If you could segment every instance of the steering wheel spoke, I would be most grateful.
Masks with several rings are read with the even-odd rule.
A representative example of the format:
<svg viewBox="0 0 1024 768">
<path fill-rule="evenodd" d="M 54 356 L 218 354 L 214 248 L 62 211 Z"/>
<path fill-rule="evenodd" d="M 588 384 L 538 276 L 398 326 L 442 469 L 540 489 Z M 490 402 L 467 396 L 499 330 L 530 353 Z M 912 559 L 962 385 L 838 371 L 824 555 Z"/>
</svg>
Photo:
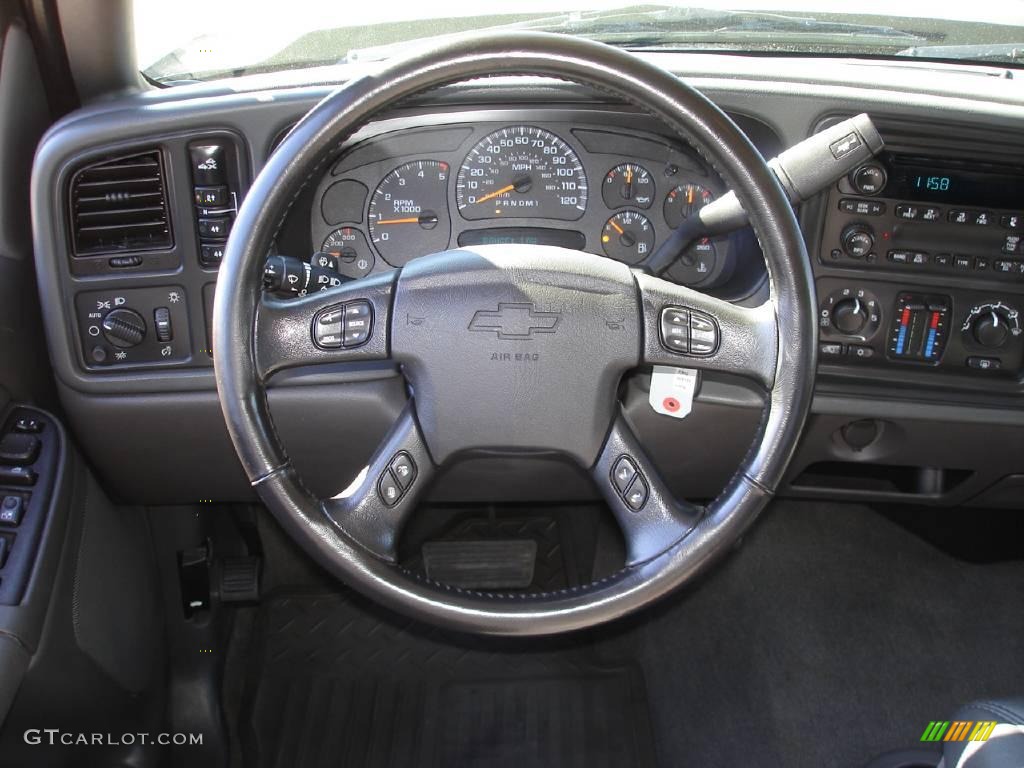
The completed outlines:
<svg viewBox="0 0 1024 768">
<path fill-rule="evenodd" d="M 770 300 L 755 308 L 742 307 L 651 276 L 636 275 L 642 298 L 644 332 L 643 360 L 647 363 L 727 372 L 753 380 L 768 391 L 774 384 L 778 356 L 779 336 L 775 305 Z"/>
<path fill-rule="evenodd" d="M 259 373 L 264 379 L 276 371 L 291 367 L 329 363 L 382 360 L 389 357 L 389 316 L 395 273 L 371 276 L 299 298 L 286 300 L 263 295 L 257 310 L 256 331 L 256 356 Z"/>
<path fill-rule="evenodd" d="M 702 510 L 697 506 L 676 500 L 668 489 L 656 468 L 643 451 L 637 438 L 621 412 L 617 416 L 600 455 L 592 470 L 593 477 L 615 516 L 626 542 L 626 566 L 633 566 L 648 561 L 664 552 L 682 539 L 702 517 Z"/>
<path fill-rule="evenodd" d="M 417 424 L 414 405 L 411 400 L 388 433 L 381 445 L 350 486 L 333 498 L 323 501 L 323 510 L 347 536 L 380 559 L 393 563 L 397 560 L 396 547 L 398 538 L 406 520 L 426 490 L 434 473 L 434 465 Z"/>
</svg>

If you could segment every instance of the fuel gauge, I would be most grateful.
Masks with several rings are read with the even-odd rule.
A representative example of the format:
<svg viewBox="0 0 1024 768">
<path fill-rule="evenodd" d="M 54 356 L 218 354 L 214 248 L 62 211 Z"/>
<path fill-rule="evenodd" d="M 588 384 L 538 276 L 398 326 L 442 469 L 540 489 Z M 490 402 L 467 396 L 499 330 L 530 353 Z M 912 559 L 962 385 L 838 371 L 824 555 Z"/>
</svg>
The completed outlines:
<svg viewBox="0 0 1024 768">
<path fill-rule="evenodd" d="M 638 263 L 650 253 L 655 243 L 655 234 L 650 221 L 641 213 L 628 210 L 612 216 L 606 223 L 602 231 L 601 241 L 604 251 L 608 257 L 629 264 Z"/>
</svg>

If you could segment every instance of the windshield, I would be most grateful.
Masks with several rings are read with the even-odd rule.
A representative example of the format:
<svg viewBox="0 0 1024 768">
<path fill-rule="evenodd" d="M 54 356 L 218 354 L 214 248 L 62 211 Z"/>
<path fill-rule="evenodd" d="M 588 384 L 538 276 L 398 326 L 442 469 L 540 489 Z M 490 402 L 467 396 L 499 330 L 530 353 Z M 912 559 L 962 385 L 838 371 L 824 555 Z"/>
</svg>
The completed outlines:
<svg viewBox="0 0 1024 768">
<path fill-rule="evenodd" d="M 984 3 L 942 0 L 864 0 L 847 4 L 824 0 L 699 0 L 695 5 L 635 4 L 597 0 L 517 0 L 507 13 L 480 13 L 480 5 L 450 0 L 382 5 L 372 2 L 342 2 L 322 0 L 134 0 L 134 15 L 138 60 L 145 76 L 164 85 L 256 73 L 384 59 L 409 45 L 473 30 L 543 30 L 583 36 L 635 50 L 758 52 L 854 56 L 894 56 L 1016 65 L 1024 61 L 1024 3 L 1003 1 Z"/>
</svg>

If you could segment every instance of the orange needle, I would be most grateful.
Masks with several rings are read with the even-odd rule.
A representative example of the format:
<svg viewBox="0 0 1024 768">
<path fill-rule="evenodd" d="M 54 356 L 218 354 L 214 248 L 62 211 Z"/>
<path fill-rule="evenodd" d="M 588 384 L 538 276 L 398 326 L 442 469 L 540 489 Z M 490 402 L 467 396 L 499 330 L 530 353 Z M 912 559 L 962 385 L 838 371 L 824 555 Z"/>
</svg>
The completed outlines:
<svg viewBox="0 0 1024 768">
<path fill-rule="evenodd" d="M 419 217 L 408 217 L 410 218 L 405 218 L 386 220 L 378 220 L 375 224 L 381 225 L 415 223 L 419 223 Z"/>
<path fill-rule="evenodd" d="M 626 178 L 627 184 L 631 184 L 632 178 L 632 170 L 629 168 L 627 168 L 626 173 Z"/>
<path fill-rule="evenodd" d="M 617 232 L 620 235 L 624 234 L 624 231 L 613 219 L 608 222 Z"/>
<path fill-rule="evenodd" d="M 500 189 L 492 192 L 475 200 L 473 204 L 478 204 L 494 198 L 515 189 L 515 184 L 510 184 Z"/>
<path fill-rule="evenodd" d="M 692 187 L 687 187 L 687 203 L 692 205 L 694 198 L 694 192 Z"/>
</svg>

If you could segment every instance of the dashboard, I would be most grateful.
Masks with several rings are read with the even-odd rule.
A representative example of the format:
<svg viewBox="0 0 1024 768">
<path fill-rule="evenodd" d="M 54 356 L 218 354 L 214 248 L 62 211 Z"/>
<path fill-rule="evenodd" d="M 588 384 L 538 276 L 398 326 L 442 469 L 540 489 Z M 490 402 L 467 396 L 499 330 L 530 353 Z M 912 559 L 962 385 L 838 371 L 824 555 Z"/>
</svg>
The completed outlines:
<svg viewBox="0 0 1024 768">
<path fill-rule="evenodd" d="M 630 265 L 642 261 L 684 220 L 723 193 L 723 184 L 691 150 L 675 140 L 630 128 L 549 119 L 509 124 L 496 119 L 397 130 L 359 144 L 341 158 L 318 184 L 310 222 L 312 243 L 319 253 L 317 266 L 328 267 L 351 279 L 404 265 L 412 258 L 457 247 L 501 243 L 553 245 L 605 256 Z M 748 289 L 764 272 L 735 281 L 736 262 L 752 262 L 753 238 L 721 236 L 696 243 L 668 270 L 668 280 L 694 287 L 719 288 L 734 281 L 733 290 Z"/>
<path fill-rule="evenodd" d="M 799 207 L 819 309 L 819 364 L 812 414 L 782 494 L 936 504 L 998 504 L 1016 494 L 1024 473 L 1024 251 L 1021 247 L 1024 180 L 1024 84 L 964 68 L 930 69 L 904 64 L 869 67 L 856 62 L 651 54 L 697 86 L 730 114 L 766 158 L 852 113 L 869 112 L 887 144 L 882 155 Z M 46 136 L 36 156 L 33 199 L 37 268 L 51 359 L 67 416 L 109 488 L 138 503 L 252 498 L 224 429 L 214 384 L 210 319 L 224 244 L 251 181 L 292 125 L 332 87 L 302 82 L 300 72 L 220 84 L 185 86 L 100 103 L 63 119 Z M 442 89 L 381 116 L 349 139 L 296 200 L 276 239 L 276 254 L 301 264 L 282 289 L 296 295 L 401 266 L 426 253 L 485 243 L 549 243 L 632 264 L 663 244 L 680 222 L 728 190 L 694 151 L 648 115 L 583 88 L 531 78 L 505 78 Z M 281 372 L 268 381 L 268 401 L 290 455 L 318 494 L 336 494 L 356 474 L 409 395 L 392 364 L 369 364 Z M 702 374 L 693 411 L 685 420 L 662 419 L 647 405 L 650 371 L 638 370 L 621 384 L 624 409 L 676 494 L 703 499 L 717 494 L 742 456 L 760 420 L 764 394 L 725 375 Z M 758 244 L 748 229 L 695 244 L 669 269 L 667 279 L 748 306 L 762 303 L 771 291 Z M 593 489 L 567 470 L 508 457 L 453 468 L 440 479 L 434 497 L 448 502 L 490 498 L 589 498 Z M 135 209 L 108 195 L 129 183 L 139 195 Z"/>
</svg>

